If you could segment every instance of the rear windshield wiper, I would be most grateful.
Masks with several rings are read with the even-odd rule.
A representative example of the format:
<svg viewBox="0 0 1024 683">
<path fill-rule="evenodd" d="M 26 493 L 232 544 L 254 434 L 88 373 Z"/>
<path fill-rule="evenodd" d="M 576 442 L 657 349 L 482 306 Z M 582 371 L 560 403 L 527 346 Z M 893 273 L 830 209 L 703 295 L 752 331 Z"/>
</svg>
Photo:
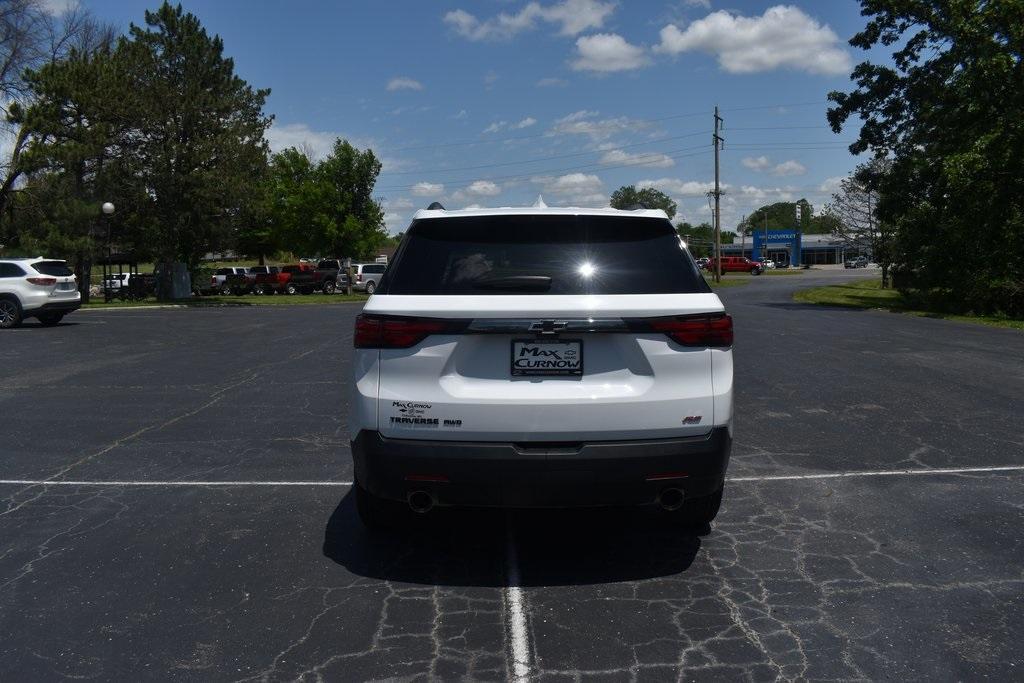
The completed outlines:
<svg viewBox="0 0 1024 683">
<path fill-rule="evenodd" d="M 545 291 L 551 288 L 552 277 L 546 276 L 521 275 L 519 276 L 513 276 L 486 278 L 476 280 L 472 283 L 474 288 L 481 289 L 529 290 L 540 291 Z"/>
</svg>

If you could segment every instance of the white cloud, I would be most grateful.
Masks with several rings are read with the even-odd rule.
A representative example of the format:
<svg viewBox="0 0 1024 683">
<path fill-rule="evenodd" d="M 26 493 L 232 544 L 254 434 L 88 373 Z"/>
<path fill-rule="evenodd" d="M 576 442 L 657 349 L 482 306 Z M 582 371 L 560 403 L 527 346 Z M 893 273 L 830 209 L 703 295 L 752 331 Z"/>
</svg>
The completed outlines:
<svg viewBox="0 0 1024 683">
<path fill-rule="evenodd" d="M 438 196 L 444 192 L 445 186 L 439 183 L 420 182 L 413 185 L 410 192 L 415 196 L 424 197 Z"/>
<path fill-rule="evenodd" d="M 540 176 L 532 178 L 531 182 L 540 186 L 544 195 L 558 199 L 548 202 L 554 204 L 559 203 L 577 206 L 588 206 L 592 207 L 607 206 L 608 198 L 604 191 L 603 183 L 597 175 L 587 174 L 577 172 L 559 176 Z"/>
<path fill-rule="evenodd" d="M 641 68 L 651 63 L 644 48 L 630 44 L 619 34 L 596 34 L 581 37 L 576 41 L 577 57 L 571 65 L 574 70 L 608 73 L 631 70 Z"/>
<path fill-rule="evenodd" d="M 637 188 L 654 188 L 675 196 L 703 196 L 714 188 L 714 182 L 693 181 L 689 181 L 673 178 L 666 178 L 642 180 L 636 183 Z M 724 189 L 727 186 L 721 185 Z"/>
<path fill-rule="evenodd" d="M 770 165 L 770 160 L 765 156 L 761 156 L 759 157 L 745 157 L 741 162 L 744 167 L 758 172 L 766 170 Z"/>
<path fill-rule="evenodd" d="M 548 78 L 543 78 L 537 81 L 536 86 L 539 87 L 565 87 L 568 83 L 566 80 L 554 77 L 546 77 Z"/>
<path fill-rule="evenodd" d="M 457 120 L 463 120 L 469 117 L 466 109 L 461 109 L 453 118 Z"/>
<path fill-rule="evenodd" d="M 527 117 L 517 122 L 499 121 L 491 123 L 488 127 L 483 130 L 483 133 L 492 133 L 499 132 L 503 130 L 518 130 L 530 127 L 536 124 L 537 120 L 532 117 Z"/>
<path fill-rule="evenodd" d="M 409 90 L 421 91 L 425 88 L 420 82 L 408 77 L 395 77 L 388 81 L 386 88 L 388 91 Z"/>
<path fill-rule="evenodd" d="M 293 147 L 301 149 L 308 148 L 317 157 L 321 157 L 331 152 L 335 141 L 342 135 L 333 131 L 317 131 L 312 129 L 305 123 L 279 124 L 275 122 L 267 131 L 266 136 L 269 146 L 274 153 Z"/>
<path fill-rule="evenodd" d="M 495 196 L 501 193 L 501 187 L 494 182 L 487 180 L 477 180 L 470 184 L 464 191 L 468 194 L 478 196 Z"/>
<path fill-rule="evenodd" d="M 79 5 L 78 0 L 42 0 L 41 5 L 43 11 L 51 15 L 58 16 L 63 14 L 73 8 Z"/>
<path fill-rule="evenodd" d="M 821 192 L 832 193 L 838 192 L 842 186 L 842 182 L 848 178 L 845 176 L 840 176 L 838 177 L 830 177 L 823 181 L 819 188 Z"/>
<path fill-rule="evenodd" d="M 518 33 L 535 28 L 538 20 L 558 25 L 560 35 L 573 36 L 591 28 L 601 28 L 606 18 L 615 10 L 615 3 L 596 0 L 565 0 L 544 6 L 537 2 L 530 2 L 515 14 L 501 13 L 490 19 L 482 20 L 461 8 L 444 14 L 443 21 L 463 37 L 473 41 L 510 39 Z"/>
<path fill-rule="evenodd" d="M 771 171 L 772 175 L 779 176 L 788 176 L 805 175 L 807 168 L 795 160 L 788 160 L 775 166 Z"/>
<path fill-rule="evenodd" d="M 675 161 L 670 157 L 661 153 L 642 153 L 632 154 L 617 149 L 613 149 L 606 152 L 600 159 L 600 163 L 605 164 L 621 164 L 637 166 L 663 168 L 671 167 L 675 165 Z"/>
<path fill-rule="evenodd" d="M 405 197 L 401 197 L 394 199 L 385 199 L 382 203 L 386 211 L 397 211 L 412 209 L 415 205 L 409 198 Z"/>
<path fill-rule="evenodd" d="M 746 17 L 721 10 L 691 23 L 683 30 L 670 23 L 660 31 L 661 41 L 654 51 L 674 55 L 688 51 L 699 50 L 716 56 L 721 67 L 731 73 L 755 73 L 780 68 L 789 68 L 817 74 L 837 75 L 850 73 L 852 65 L 851 57 L 840 45 L 839 38 L 829 26 L 820 23 L 795 6 L 778 5 L 767 9 L 762 16 Z"/>
<path fill-rule="evenodd" d="M 389 212 L 385 212 L 383 219 L 387 230 L 389 234 L 394 234 L 406 228 L 408 221 L 404 214 Z"/>
<path fill-rule="evenodd" d="M 705 9 L 710 9 L 711 5 L 710 0 L 685 0 L 684 4 L 689 7 L 699 7 Z"/>
<path fill-rule="evenodd" d="M 649 123 L 624 117 L 618 117 L 606 119 L 598 119 L 599 112 L 594 111 L 580 110 L 557 120 L 548 132 L 552 135 L 564 134 L 569 135 L 586 135 L 595 141 L 605 140 L 618 133 L 626 131 L 637 131 L 649 127 Z"/>
</svg>

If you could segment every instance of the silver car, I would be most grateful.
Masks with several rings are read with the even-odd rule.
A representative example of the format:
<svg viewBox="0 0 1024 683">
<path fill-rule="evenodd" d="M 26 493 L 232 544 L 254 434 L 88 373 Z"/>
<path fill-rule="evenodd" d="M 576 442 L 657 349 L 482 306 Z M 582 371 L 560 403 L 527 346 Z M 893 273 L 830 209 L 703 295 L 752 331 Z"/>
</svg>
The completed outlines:
<svg viewBox="0 0 1024 683">
<path fill-rule="evenodd" d="M 370 295 L 374 293 L 386 268 L 386 264 L 376 263 L 367 263 L 365 264 L 352 264 L 353 274 L 353 289 L 359 291 L 363 291 Z"/>
</svg>

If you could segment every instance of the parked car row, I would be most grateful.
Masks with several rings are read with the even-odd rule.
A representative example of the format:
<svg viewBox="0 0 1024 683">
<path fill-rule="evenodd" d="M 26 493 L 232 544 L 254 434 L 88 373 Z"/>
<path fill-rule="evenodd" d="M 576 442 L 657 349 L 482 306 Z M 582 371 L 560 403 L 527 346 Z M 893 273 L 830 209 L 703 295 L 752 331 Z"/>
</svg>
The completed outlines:
<svg viewBox="0 0 1024 683">
<path fill-rule="evenodd" d="M 280 294 L 309 294 L 316 292 L 331 294 L 348 287 L 348 274 L 342 261 L 337 259 L 325 259 L 315 263 L 301 263 L 283 266 L 269 265 L 244 267 L 224 267 L 198 279 L 194 286 L 194 294 L 242 295 L 249 294 L 261 295 Z M 352 264 L 353 276 L 352 289 L 370 294 L 374 292 L 387 265 L 378 263 L 362 264 Z"/>
</svg>

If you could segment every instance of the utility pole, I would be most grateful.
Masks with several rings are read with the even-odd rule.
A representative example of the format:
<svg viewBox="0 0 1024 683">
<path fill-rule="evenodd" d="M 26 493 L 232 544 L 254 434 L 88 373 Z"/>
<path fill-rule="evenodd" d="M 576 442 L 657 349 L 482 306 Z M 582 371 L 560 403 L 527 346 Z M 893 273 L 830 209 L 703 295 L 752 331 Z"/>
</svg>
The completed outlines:
<svg viewBox="0 0 1024 683">
<path fill-rule="evenodd" d="M 741 257 L 745 256 L 745 241 L 746 231 L 745 227 L 746 219 L 745 214 L 741 219 L 740 225 L 741 239 Z"/>
<path fill-rule="evenodd" d="M 720 126 L 724 121 L 719 114 L 719 109 L 716 104 L 714 112 L 714 129 L 713 138 L 715 173 L 714 206 L 715 248 L 715 279 L 716 283 L 721 281 L 721 237 L 720 214 L 720 175 L 719 152 L 724 140 L 719 134 Z"/>
<path fill-rule="evenodd" d="M 768 253 L 768 217 L 767 210 L 765 210 L 764 215 L 764 242 L 762 246 L 762 254 L 761 256 L 762 262 L 767 259 Z"/>
</svg>

